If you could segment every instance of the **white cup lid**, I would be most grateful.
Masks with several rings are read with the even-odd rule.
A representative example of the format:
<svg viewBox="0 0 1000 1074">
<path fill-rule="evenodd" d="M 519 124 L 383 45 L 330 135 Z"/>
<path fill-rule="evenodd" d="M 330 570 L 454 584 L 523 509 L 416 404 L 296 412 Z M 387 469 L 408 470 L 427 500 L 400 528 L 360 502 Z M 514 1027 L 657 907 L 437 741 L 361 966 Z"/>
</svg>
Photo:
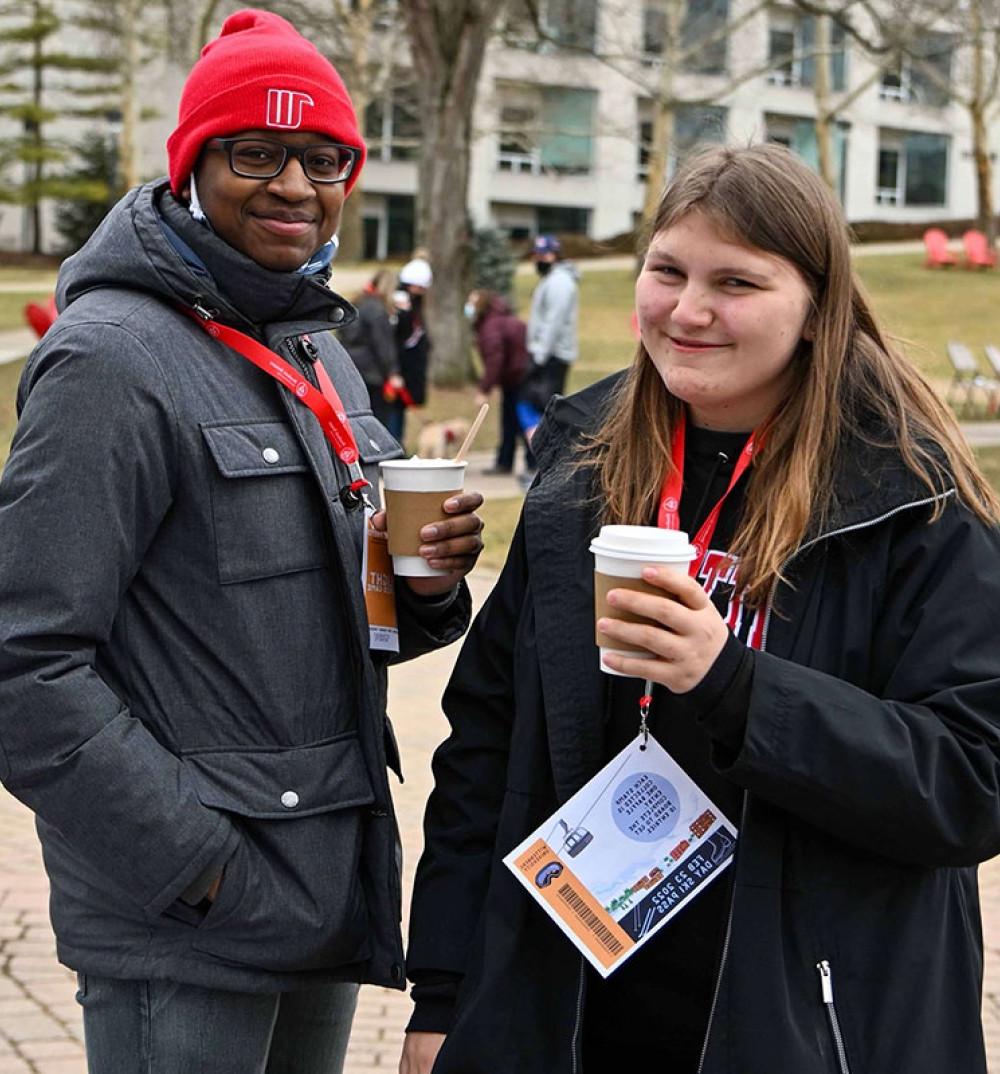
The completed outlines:
<svg viewBox="0 0 1000 1074">
<path fill-rule="evenodd" d="M 604 525 L 590 546 L 590 551 L 613 558 L 635 559 L 652 562 L 666 561 L 671 562 L 690 562 L 697 554 L 694 546 L 689 543 L 687 532 L 651 526 L 616 525 Z"/>
<path fill-rule="evenodd" d="M 467 466 L 467 460 L 462 460 L 423 458 L 413 456 L 403 459 L 387 460 L 379 463 L 380 468 L 385 469 L 416 470 L 423 469 L 430 470 L 463 468 Z"/>
</svg>

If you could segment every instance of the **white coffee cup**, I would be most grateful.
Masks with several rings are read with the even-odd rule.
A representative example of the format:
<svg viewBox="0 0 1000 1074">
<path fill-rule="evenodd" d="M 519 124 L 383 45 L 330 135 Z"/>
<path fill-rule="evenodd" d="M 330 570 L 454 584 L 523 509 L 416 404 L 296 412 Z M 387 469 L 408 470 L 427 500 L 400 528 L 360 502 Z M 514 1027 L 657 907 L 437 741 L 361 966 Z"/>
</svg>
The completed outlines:
<svg viewBox="0 0 1000 1074">
<path fill-rule="evenodd" d="M 431 567 L 419 553 L 419 547 L 425 543 L 418 534 L 424 526 L 447 519 L 442 504 L 451 496 L 463 489 L 466 462 L 446 459 L 411 458 L 391 460 L 380 463 L 387 512 L 388 550 L 392 556 L 394 572 L 399 576 L 420 577 L 444 575 L 449 571 Z"/>
<path fill-rule="evenodd" d="M 687 573 L 698 552 L 689 542 L 687 533 L 652 526 L 606 525 L 589 546 L 595 557 L 595 639 L 598 645 L 601 670 L 612 675 L 625 675 L 605 665 L 605 656 L 609 654 L 640 658 L 650 656 L 646 651 L 618 649 L 610 644 L 611 639 L 603 636 L 596 629 L 596 621 L 602 617 L 636 622 L 645 620 L 608 605 L 606 598 L 610 589 L 623 588 L 660 596 L 664 595 L 663 591 L 641 580 L 643 567 L 659 566 Z"/>
</svg>

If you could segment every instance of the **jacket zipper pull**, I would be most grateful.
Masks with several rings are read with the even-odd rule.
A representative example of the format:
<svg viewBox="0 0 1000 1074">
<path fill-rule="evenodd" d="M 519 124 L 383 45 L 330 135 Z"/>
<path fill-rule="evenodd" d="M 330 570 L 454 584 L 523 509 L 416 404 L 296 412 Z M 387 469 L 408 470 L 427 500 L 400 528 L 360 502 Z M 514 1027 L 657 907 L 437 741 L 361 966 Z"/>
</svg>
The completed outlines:
<svg viewBox="0 0 1000 1074">
<path fill-rule="evenodd" d="M 192 302 L 192 310 L 204 321 L 211 321 L 216 317 L 217 311 L 211 309 L 203 304 L 201 300 L 201 296 L 195 296 Z"/>
<path fill-rule="evenodd" d="M 834 998 L 832 980 L 832 973 L 830 967 L 829 961 L 823 960 L 817 964 L 817 970 L 819 971 L 823 1003 L 828 1006 L 834 1004 Z"/>
<path fill-rule="evenodd" d="M 315 364 L 319 358 L 319 351 L 309 335 L 303 335 L 298 339 L 299 350 L 304 359 L 311 364 Z"/>
</svg>

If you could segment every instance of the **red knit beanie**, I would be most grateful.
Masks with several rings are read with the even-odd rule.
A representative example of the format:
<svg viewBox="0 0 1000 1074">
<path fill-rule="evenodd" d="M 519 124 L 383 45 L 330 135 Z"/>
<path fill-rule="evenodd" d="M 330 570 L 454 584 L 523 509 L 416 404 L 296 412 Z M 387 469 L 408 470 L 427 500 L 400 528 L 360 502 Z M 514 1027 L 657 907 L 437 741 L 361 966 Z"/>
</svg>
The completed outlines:
<svg viewBox="0 0 1000 1074">
<path fill-rule="evenodd" d="M 171 190 L 178 195 L 188 180 L 203 144 L 211 138 L 228 136 L 245 130 L 315 131 L 339 143 L 361 149 L 362 156 L 346 183 L 345 194 L 350 192 L 360 173 L 366 153 L 352 103 L 343 82 L 330 62 L 286 20 L 273 13 L 246 8 L 226 18 L 218 38 L 207 44 L 185 83 L 179 107 L 178 124 L 167 142 Z"/>
</svg>

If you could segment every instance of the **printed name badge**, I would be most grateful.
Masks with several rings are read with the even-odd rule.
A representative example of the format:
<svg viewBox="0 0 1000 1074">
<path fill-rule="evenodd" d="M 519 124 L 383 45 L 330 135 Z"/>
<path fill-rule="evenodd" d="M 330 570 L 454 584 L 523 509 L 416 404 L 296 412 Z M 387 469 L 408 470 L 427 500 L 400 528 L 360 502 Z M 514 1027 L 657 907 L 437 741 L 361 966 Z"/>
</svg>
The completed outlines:
<svg viewBox="0 0 1000 1074">
<path fill-rule="evenodd" d="M 362 560 L 362 581 L 369 625 L 369 645 L 372 650 L 399 652 L 399 637 L 394 592 L 394 576 L 388 546 L 387 533 L 372 528 L 370 515 L 366 513 L 366 532 Z"/>
<path fill-rule="evenodd" d="M 641 734 L 541 826 L 503 859 L 504 863 L 605 979 L 711 883 L 733 860 L 738 830 L 656 741 Z"/>
</svg>

